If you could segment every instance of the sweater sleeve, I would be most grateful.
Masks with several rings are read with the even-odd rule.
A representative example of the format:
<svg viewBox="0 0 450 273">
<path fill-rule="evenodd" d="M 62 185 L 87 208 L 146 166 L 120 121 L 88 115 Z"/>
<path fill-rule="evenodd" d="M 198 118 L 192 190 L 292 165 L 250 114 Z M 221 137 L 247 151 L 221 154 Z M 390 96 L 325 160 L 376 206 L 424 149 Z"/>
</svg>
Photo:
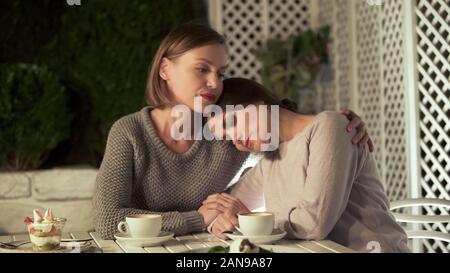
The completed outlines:
<svg viewBox="0 0 450 273">
<path fill-rule="evenodd" d="M 289 236 L 302 239 L 311 239 L 320 240 L 325 238 L 332 230 L 343 213 L 347 205 L 352 187 L 354 181 L 360 169 L 359 156 L 361 154 L 367 153 L 367 146 L 359 150 L 357 146 L 351 144 L 352 135 L 345 131 L 346 121 L 337 114 L 326 114 L 322 120 L 318 121 L 316 127 L 312 131 L 309 146 L 309 163 L 306 171 L 307 175 L 305 180 L 303 193 L 299 198 L 298 203 L 296 207 L 286 207 L 279 210 L 286 212 L 287 221 L 282 223 Z"/>
<path fill-rule="evenodd" d="M 203 217 L 196 211 L 178 212 L 179 211 L 159 212 L 143 209 L 137 209 L 132 207 L 132 191 L 133 181 L 134 155 L 133 146 L 124 129 L 125 124 L 119 121 L 114 124 L 109 133 L 104 157 L 97 176 L 93 202 L 94 212 L 94 222 L 96 230 L 104 239 L 112 239 L 117 232 L 117 226 L 119 222 L 124 220 L 127 215 L 134 214 L 162 214 L 162 230 L 171 231 L 178 235 L 183 234 L 202 231 L 204 227 Z"/>
<path fill-rule="evenodd" d="M 236 183 L 233 187 L 231 191 L 231 195 L 240 199 L 243 204 L 250 210 L 254 210 L 259 208 L 264 207 L 263 183 L 262 166 L 261 167 L 262 162 L 259 162 L 258 164 L 246 172 Z"/>
</svg>

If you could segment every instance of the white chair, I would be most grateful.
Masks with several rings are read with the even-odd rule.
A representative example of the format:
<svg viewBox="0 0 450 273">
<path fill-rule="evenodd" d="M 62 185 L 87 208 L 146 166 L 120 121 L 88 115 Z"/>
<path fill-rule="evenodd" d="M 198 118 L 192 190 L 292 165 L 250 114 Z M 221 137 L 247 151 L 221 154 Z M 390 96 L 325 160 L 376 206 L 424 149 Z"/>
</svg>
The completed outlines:
<svg viewBox="0 0 450 273">
<path fill-rule="evenodd" d="M 413 207 L 422 206 L 420 207 L 428 206 L 432 206 L 445 208 L 450 209 L 450 200 L 422 198 L 423 199 L 409 199 L 398 201 L 391 202 L 391 206 L 390 209 L 393 210 L 403 208 Z M 400 213 L 392 212 L 397 222 L 422 224 L 425 223 L 450 223 L 450 215 L 415 215 Z M 450 244 L 450 234 L 448 233 L 436 231 L 412 230 L 405 230 L 408 238 L 413 239 L 431 239 L 444 241 Z"/>
</svg>

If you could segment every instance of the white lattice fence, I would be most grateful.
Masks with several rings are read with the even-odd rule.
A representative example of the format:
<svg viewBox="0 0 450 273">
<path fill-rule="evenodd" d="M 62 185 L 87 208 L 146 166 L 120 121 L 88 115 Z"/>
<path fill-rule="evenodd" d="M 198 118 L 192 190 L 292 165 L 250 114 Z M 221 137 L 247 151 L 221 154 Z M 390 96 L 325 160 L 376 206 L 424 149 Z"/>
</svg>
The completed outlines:
<svg viewBox="0 0 450 273">
<path fill-rule="evenodd" d="M 358 97 L 357 104 L 358 110 L 367 122 L 368 127 L 376 148 L 375 152 L 375 156 L 380 174 L 385 183 L 384 169 L 384 122 L 383 107 L 384 101 L 381 82 L 381 71 L 382 67 L 381 58 L 381 37 L 380 22 L 381 6 L 376 6 L 368 5 L 365 0 L 360 0 L 356 2 L 356 14 L 355 18 L 356 30 L 356 43 L 358 71 L 357 78 L 357 91 Z"/>
<path fill-rule="evenodd" d="M 333 72 L 332 73 L 332 77 L 328 80 L 321 83 L 321 86 L 323 98 L 323 106 L 324 110 L 335 110 L 337 106 L 337 96 L 335 80 L 336 74 L 336 68 L 337 66 L 335 60 L 336 53 L 335 52 L 335 36 L 332 32 L 331 38 L 329 49 L 329 54 L 332 65 Z M 319 25 L 328 25 L 332 26 L 332 31 L 336 30 L 333 25 L 334 21 L 335 5 L 334 7 L 333 1 L 327 0 L 319 0 L 319 5 L 320 9 L 319 16 Z"/>
<path fill-rule="evenodd" d="M 242 1 L 225 0 L 221 1 L 215 1 L 219 8 L 222 20 L 216 23 L 216 28 L 220 29 L 227 39 L 230 50 L 230 68 L 227 74 L 232 77 L 236 76 L 250 78 L 256 80 L 260 80 L 259 72 L 260 64 L 250 51 L 261 45 L 265 38 L 265 24 L 264 6 L 261 1 Z"/>
<path fill-rule="evenodd" d="M 406 153 L 407 149 L 406 142 L 407 138 L 406 131 L 406 122 L 405 107 L 406 97 L 404 51 L 404 9 L 403 0 L 391 0 L 385 2 L 381 7 L 381 57 L 382 71 L 381 80 L 383 97 L 384 135 L 384 177 L 387 193 L 391 200 L 401 200 L 408 198 L 408 173 Z"/>
<path fill-rule="evenodd" d="M 420 146 L 421 158 L 420 162 L 421 172 L 421 185 L 423 197 L 450 199 L 450 82 L 450 25 L 450 1 L 440 0 L 419 0 L 416 4 L 417 23 L 416 27 L 417 43 L 418 73 L 420 133 Z M 450 244 L 445 244 L 439 241 L 424 241 L 426 250 L 432 252 L 450 250 Z M 427 229 L 446 231 L 450 230 L 450 224 L 425 225 Z M 430 214 L 439 214 L 448 213 L 448 211 L 432 208 L 425 211 Z"/>
<path fill-rule="evenodd" d="M 308 28 L 310 23 L 309 10 L 308 10 L 311 0 L 270 0 L 267 2 L 268 24 L 268 38 L 285 39 L 301 32 Z"/>
<path fill-rule="evenodd" d="M 308 8 L 311 0 L 219 0 L 209 1 L 210 18 L 213 26 L 226 37 L 230 48 L 230 68 L 226 74 L 231 77 L 244 77 L 260 81 L 260 71 L 261 65 L 252 53 L 263 41 L 272 38 L 277 38 L 284 39 L 292 35 L 299 33 L 309 27 L 310 21 L 310 14 Z"/>
<path fill-rule="evenodd" d="M 337 108 L 349 108 L 351 103 L 351 76 L 350 78 L 351 55 L 350 51 L 352 47 L 351 42 L 351 23 L 349 13 L 350 8 L 351 10 L 351 1 L 345 0 L 336 0 L 335 19 L 338 23 L 335 28 L 334 33 L 336 38 L 334 39 L 335 43 L 335 62 L 337 66 L 335 70 L 337 85 L 337 93 L 338 95 Z"/>
</svg>

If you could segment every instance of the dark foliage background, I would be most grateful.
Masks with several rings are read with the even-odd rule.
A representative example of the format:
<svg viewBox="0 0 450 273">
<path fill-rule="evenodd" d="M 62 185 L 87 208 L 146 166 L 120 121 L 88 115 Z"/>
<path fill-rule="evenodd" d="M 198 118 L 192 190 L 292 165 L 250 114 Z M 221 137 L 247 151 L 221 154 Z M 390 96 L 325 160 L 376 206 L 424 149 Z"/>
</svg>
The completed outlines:
<svg viewBox="0 0 450 273">
<path fill-rule="evenodd" d="M 70 133 L 50 151 L 47 160 L 36 166 L 43 168 L 68 164 L 90 164 L 98 167 L 103 154 L 108 131 L 113 122 L 124 115 L 138 111 L 144 104 L 144 94 L 148 67 L 156 50 L 164 36 L 174 27 L 183 22 L 194 20 L 206 21 L 206 10 L 204 1 L 196 0 L 81 0 L 81 6 L 69 6 L 65 0 L 8 0 L 0 2 L 0 63 L 4 64 L 25 63 L 39 67 L 45 67 L 67 91 L 67 115 L 71 116 Z M 31 101 L 24 100 L 20 109 L 28 108 L 41 101 L 37 100 Z M 22 123 L 12 122 L 7 126 L 27 126 Z M 30 92 L 38 93 L 32 86 L 28 86 Z M 16 94 L 15 90 L 8 90 L 12 95 Z M 0 109 L 0 116 L 5 112 Z M 60 115 L 66 115 L 63 110 Z"/>
</svg>

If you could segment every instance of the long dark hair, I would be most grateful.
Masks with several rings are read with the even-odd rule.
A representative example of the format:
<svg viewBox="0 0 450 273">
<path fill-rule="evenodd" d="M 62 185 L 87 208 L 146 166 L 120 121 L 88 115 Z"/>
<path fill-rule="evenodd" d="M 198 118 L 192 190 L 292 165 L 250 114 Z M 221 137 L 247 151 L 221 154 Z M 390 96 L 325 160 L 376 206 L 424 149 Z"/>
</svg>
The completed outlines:
<svg viewBox="0 0 450 273">
<path fill-rule="evenodd" d="M 243 78 L 230 78 L 223 81 L 223 90 L 222 94 L 217 103 L 219 106 L 224 107 L 228 104 L 236 105 L 239 104 L 245 106 L 259 102 L 261 102 L 266 105 L 277 105 L 283 108 L 294 112 L 298 111 L 296 103 L 286 98 L 280 98 L 272 92 L 262 85 L 252 80 L 247 79 Z"/>
</svg>

